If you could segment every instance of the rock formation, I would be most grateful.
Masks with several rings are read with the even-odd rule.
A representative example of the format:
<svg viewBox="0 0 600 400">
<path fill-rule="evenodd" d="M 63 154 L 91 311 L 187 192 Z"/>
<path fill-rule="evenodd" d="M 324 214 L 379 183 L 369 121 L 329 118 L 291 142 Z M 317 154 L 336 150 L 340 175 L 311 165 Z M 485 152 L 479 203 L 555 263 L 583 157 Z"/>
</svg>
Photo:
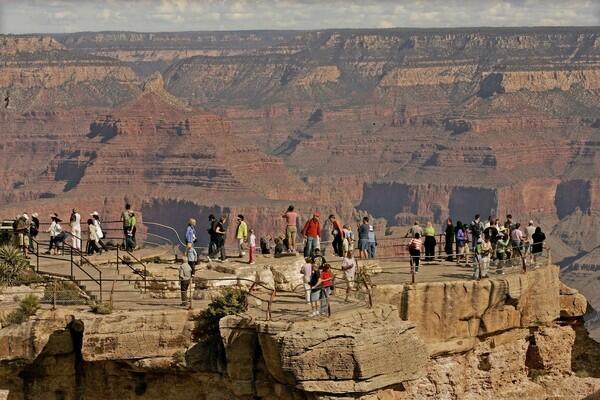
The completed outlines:
<svg viewBox="0 0 600 400">
<path fill-rule="evenodd" d="M 589 342 L 579 324 L 583 311 L 580 304 L 585 299 L 559 281 L 556 267 L 548 266 L 510 278 L 470 282 L 419 283 L 415 285 L 386 285 L 375 288 L 374 308 L 356 308 L 333 314 L 332 318 L 264 321 L 250 313 L 225 317 L 220 320 L 219 333 L 225 352 L 221 361 L 212 359 L 215 349 L 192 340 L 194 314 L 186 310 L 129 310 L 101 316 L 79 308 L 40 311 L 25 323 L 0 329 L 0 389 L 12 399 L 105 398 L 108 392 L 113 397 L 149 399 L 169 398 L 186 399 L 352 399 L 510 399 L 583 398 L 600 390 L 600 371 L 590 358 L 600 353 L 600 346 Z"/>
</svg>

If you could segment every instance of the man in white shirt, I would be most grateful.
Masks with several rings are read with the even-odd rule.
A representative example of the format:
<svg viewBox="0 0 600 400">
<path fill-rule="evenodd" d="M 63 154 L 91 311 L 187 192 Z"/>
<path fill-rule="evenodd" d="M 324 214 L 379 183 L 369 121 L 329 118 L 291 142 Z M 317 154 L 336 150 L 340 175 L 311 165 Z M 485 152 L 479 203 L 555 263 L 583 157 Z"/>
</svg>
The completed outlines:
<svg viewBox="0 0 600 400">
<path fill-rule="evenodd" d="M 72 247 L 80 251 L 81 251 L 81 217 L 77 210 L 78 209 L 73 208 L 71 214 L 70 221 L 72 240 Z"/>
</svg>

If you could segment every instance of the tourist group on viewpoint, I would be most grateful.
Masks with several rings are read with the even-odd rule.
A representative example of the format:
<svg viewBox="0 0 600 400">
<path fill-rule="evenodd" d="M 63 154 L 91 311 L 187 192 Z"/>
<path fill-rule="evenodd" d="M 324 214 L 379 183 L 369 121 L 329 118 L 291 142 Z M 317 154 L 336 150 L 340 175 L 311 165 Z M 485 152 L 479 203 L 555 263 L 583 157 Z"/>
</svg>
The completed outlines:
<svg viewBox="0 0 600 400">
<path fill-rule="evenodd" d="M 320 213 L 315 211 L 299 230 L 300 217 L 292 204 L 282 215 L 285 226 L 284 234 L 274 238 L 270 235 L 261 236 L 258 241 L 254 230 L 249 227 L 244 215 L 236 215 L 235 241 L 239 259 L 248 256 L 248 264 L 255 264 L 257 253 L 277 257 L 296 256 L 299 247 L 298 236 L 302 238 L 302 250 L 305 261 L 299 272 L 303 278 L 306 302 L 311 304 L 311 315 L 315 316 L 327 312 L 328 300 L 335 286 L 335 276 L 331 263 L 326 261 L 327 246 L 320 240 L 324 230 L 330 231 L 330 243 L 334 258 L 341 259 L 341 269 L 346 287 L 346 302 L 355 285 L 358 266 L 354 255 L 363 260 L 376 258 L 377 241 L 374 228 L 367 216 L 356 226 L 357 238 L 350 225 L 344 224 L 333 214 L 329 215 L 326 221 L 322 226 Z M 406 234 L 408 258 L 413 276 L 419 273 L 422 262 L 431 262 L 442 258 L 449 262 L 466 265 L 472 264 L 474 280 L 488 278 L 491 260 L 495 261 L 496 273 L 503 274 L 505 266 L 512 266 L 515 259 L 528 260 L 534 264 L 542 251 L 546 237 L 542 230 L 531 221 L 524 228 L 508 214 L 504 222 L 490 216 L 484 223 L 477 214 L 470 223 L 455 222 L 449 217 L 439 233 L 430 221 L 423 227 L 416 221 Z M 82 237 L 81 216 L 77 209 L 73 209 L 69 219 L 70 232 L 63 230 L 61 218 L 55 213 L 50 216 L 50 221 L 46 230 L 49 234 L 49 244 L 45 254 L 59 255 L 68 239 L 72 249 L 90 255 L 109 250 L 104 242 L 106 235 L 99 213 L 95 211 L 88 215 L 86 232 L 87 244 L 82 250 Z M 195 245 L 197 241 L 196 228 L 197 220 L 190 218 L 185 233 L 185 251 L 184 260 L 179 269 L 182 305 L 186 305 L 188 300 L 187 292 L 198 265 L 199 257 Z M 39 244 L 36 239 L 41 229 L 41 224 L 37 213 L 18 215 L 12 227 L 24 254 L 29 259 L 28 252 L 39 254 Z M 217 217 L 211 214 L 208 219 L 207 231 L 209 239 L 207 254 L 209 260 L 227 261 L 225 248 L 227 229 L 227 216 Z M 118 236 L 127 252 L 136 249 L 136 217 L 128 203 L 121 215 L 122 231 Z M 445 254 L 436 254 L 438 239 L 443 241 Z"/>
<path fill-rule="evenodd" d="M 85 231 L 86 237 L 85 248 L 82 248 L 83 241 L 82 218 L 78 210 L 73 207 L 68 223 L 70 230 L 64 230 L 62 225 L 63 221 L 57 213 L 50 214 L 48 227 L 43 230 L 49 234 L 48 248 L 43 254 L 56 256 L 61 255 L 66 246 L 88 255 L 100 254 L 104 251 L 109 251 L 104 241 L 107 237 L 100 215 L 96 210 L 90 213 L 86 223 L 87 227 Z M 30 258 L 28 253 L 37 253 L 41 250 L 37 239 L 43 224 L 40 221 L 38 213 L 34 212 L 30 216 L 26 213 L 17 216 L 13 223 L 13 229 L 25 257 Z M 121 215 L 122 234 L 112 239 L 123 240 L 123 247 L 130 252 L 136 248 L 136 217 L 128 203 Z"/>
<path fill-rule="evenodd" d="M 513 260 L 527 258 L 534 263 L 542 251 L 546 237 L 542 230 L 531 221 L 523 228 L 519 222 L 515 223 L 509 213 L 504 222 L 490 216 L 485 223 L 476 215 L 469 225 L 458 221 L 455 225 L 451 218 L 447 219 L 442 232 L 438 233 L 430 221 L 423 227 L 416 221 L 406 234 L 411 273 L 418 274 L 422 261 L 431 262 L 442 257 L 448 262 L 473 266 L 473 280 L 487 278 L 492 260 L 496 261 L 496 272 L 504 275 L 504 268 L 513 265 Z M 300 245 L 297 241 L 299 232 L 303 240 L 301 248 L 305 261 L 300 270 L 303 278 L 306 302 L 311 304 L 311 316 L 327 313 L 328 299 L 335 287 L 335 276 L 332 265 L 326 261 L 326 247 L 322 247 L 321 235 L 325 227 L 321 224 L 320 213 L 314 212 L 299 230 L 299 215 L 291 204 L 282 216 L 285 223 L 285 234 L 274 238 L 270 235 L 260 237 L 257 248 L 257 237 L 242 214 L 236 217 L 235 240 L 239 258 L 244 258 L 248 251 L 248 264 L 255 264 L 256 253 L 277 257 L 296 256 Z M 351 226 L 342 224 L 334 214 L 327 217 L 331 240 L 329 241 L 334 257 L 341 258 L 341 269 L 346 287 L 346 302 L 356 283 L 355 279 L 358 267 L 355 255 L 363 260 L 376 258 L 377 241 L 374 228 L 367 216 L 357 226 L 357 241 Z M 189 219 L 186 233 L 186 260 L 180 268 L 182 299 L 184 304 L 188 301 L 186 292 L 198 264 L 198 254 L 194 247 L 197 240 L 195 219 Z M 209 237 L 208 258 L 226 261 L 225 241 L 227 217 L 210 215 L 208 231 Z M 443 240 L 445 255 L 436 255 L 437 237 Z"/>
</svg>

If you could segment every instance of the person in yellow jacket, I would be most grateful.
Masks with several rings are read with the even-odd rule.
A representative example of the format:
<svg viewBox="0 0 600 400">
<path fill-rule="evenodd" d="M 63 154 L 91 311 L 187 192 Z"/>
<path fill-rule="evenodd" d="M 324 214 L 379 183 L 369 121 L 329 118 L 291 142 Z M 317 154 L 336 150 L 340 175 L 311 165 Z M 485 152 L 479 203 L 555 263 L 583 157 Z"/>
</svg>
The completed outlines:
<svg viewBox="0 0 600 400">
<path fill-rule="evenodd" d="M 427 222 L 427 226 L 423 231 L 423 235 L 425 238 L 424 242 L 425 252 L 425 257 L 424 261 L 433 261 L 435 256 L 435 249 L 437 242 L 435 238 L 435 233 L 436 235 L 435 229 L 432 224 L 432 222 Z"/>
<path fill-rule="evenodd" d="M 247 240 L 248 234 L 248 226 L 244 220 L 244 216 L 240 214 L 237 217 L 237 222 L 238 224 L 236 230 L 236 239 L 238 243 L 239 255 L 240 258 L 245 256 L 244 244 Z"/>
</svg>

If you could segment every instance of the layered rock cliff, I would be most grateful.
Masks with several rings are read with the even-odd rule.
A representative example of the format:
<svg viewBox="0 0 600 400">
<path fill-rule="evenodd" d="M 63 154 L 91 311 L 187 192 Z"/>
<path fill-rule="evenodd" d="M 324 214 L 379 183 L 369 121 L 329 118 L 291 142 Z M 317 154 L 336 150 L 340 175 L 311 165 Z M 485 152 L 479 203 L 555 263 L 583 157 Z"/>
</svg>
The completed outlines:
<svg viewBox="0 0 600 400">
<path fill-rule="evenodd" d="M 220 335 L 226 353 L 215 359 L 215 350 L 192 340 L 193 314 L 185 310 L 157 311 L 120 311 L 108 316 L 95 315 L 80 309 L 48 310 L 40 312 L 24 324 L 0 329 L 0 389 L 12 399 L 105 398 L 108 392 L 113 397 L 149 399 L 169 398 L 186 399 L 380 399 L 538 399 L 557 398 L 580 399 L 600 391 L 600 372 L 591 359 L 600 353 L 598 344 L 593 345 L 577 322 L 585 311 L 586 298 L 559 282 L 556 267 L 548 266 L 518 276 L 475 282 L 420 283 L 415 285 L 385 285 L 375 289 L 376 304 L 372 309 L 362 308 L 336 313 L 330 318 L 263 321 L 250 313 L 220 319 Z"/>
</svg>

